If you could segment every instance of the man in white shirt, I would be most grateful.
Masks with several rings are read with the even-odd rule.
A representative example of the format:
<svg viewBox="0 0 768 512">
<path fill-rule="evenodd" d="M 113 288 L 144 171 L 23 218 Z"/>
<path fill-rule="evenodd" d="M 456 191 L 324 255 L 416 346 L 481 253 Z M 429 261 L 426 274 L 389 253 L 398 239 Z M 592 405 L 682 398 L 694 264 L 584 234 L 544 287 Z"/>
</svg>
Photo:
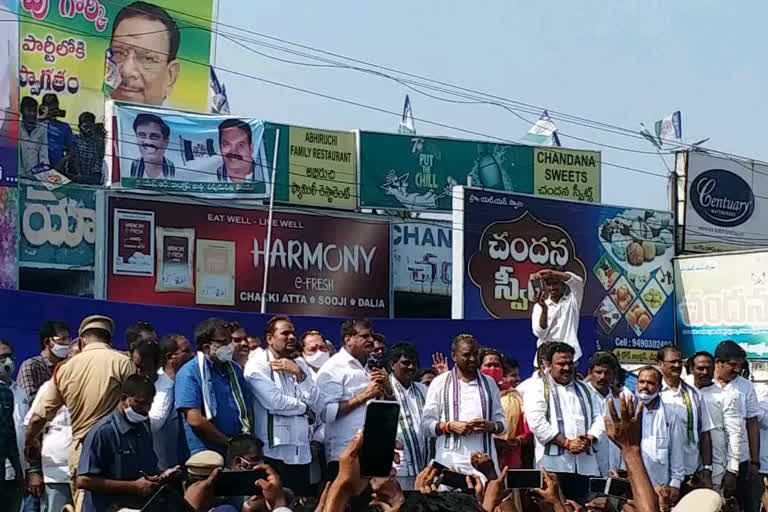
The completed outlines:
<svg viewBox="0 0 768 512">
<path fill-rule="evenodd" d="M 430 384 L 422 417 L 422 432 L 431 437 L 436 437 L 436 446 L 435 460 L 462 473 L 482 475 L 472 466 L 471 455 L 476 452 L 489 454 L 498 474 L 498 458 L 492 437 L 495 434 L 503 434 L 507 427 L 500 399 L 500 391 L 493 379 L 479 372 L 478 343 L 471 334 L 460 334 L 453 339 L 451 349 L 454 368 L 437 376 Z"/>
<path fill-rule="evenodd" d="M 323 335 L 320 331 L 314 330 L 308 330 L 301 335 L 300 343 L 304 360 L 310 368 L 313 377 L 316 378 L 321 367 L 330 359 L 331 355 Z"/>
<path fill-rule="evenodd" d="M 566 496 L 578 502 L 583 502 L 588 492 L 588 477 L 601 475 L 594 447 L 605 436 L 605 427 L 598 396 L 585 384 L 575 379 L 574 349 L 568 344 L 557 342 L 552 345 L 548 355 L 549 373 L 531 387 L 524 397 L 524 408 L 529 426 L 534 435 L 536 466 L 551 472 L 558 472 L 561 485 Z"/>
<path fill-rule="evenodd" d="M 161 366 L 157 372 L 158 377 L 154 384 L 155 388 L 155 395 L 149 413 L 149 417 L 153 441 L 153 447 L 158 459 L 158 468 L 162 471 L 183 464 L 180 442 L 183 433 L 180 429 L 179 416 L 174 406 L 175 402 L 175 382 L 176 374 L 183 365 L 195 356 L 190 343 L 182 334 L 168 334 L 159 341 L 160 360 Z"/>
<path fill-rule="evenodd" d="M 563 272 L 555 270 L 545 269 L 530 275 L 530 279 L 538 279 L 542 285 L 536 298 L 532 313 L 532 326 L 533 334 L 538 338 L 537 345 L 541 345 L 545 341 L 557 341 L 566 343 L 574 349 L 574 362 L 578 362 L 581 357 L 582 353 L 578 337 L 578 331 L 580 316 L 580 311 L 584 290 L 584 279 L 571 272 Z"/>
<path fill-rule="evenodd" d="M 16 454 L 13 465 L 10 458 L 5 459 L 5 473 L 3 486 L 0 493 L 4 500 L 2 503 L 10 510 L 17 510 L 23 497 L 17 488 L 17 481 L 24 482 L 24 475 L 28 468 L 25 457 L 21 456 L 23 449 L 23 443 L 26 429 L 24 425 L 24 419 L 29 409 L 29 402 L 27 394 L 12 378 L 15 365 L 14 353 L 9 343 L 0 339 L 0 386 L 6 386 L 13 395 L 13 409 L 12 414 L 16 437 Z M 3 439 L 4 448 L 14 450 L 14 446 L 6 446 L 7 439 Z M 7 403 L 3 401 L 2 407 L 6 407 Z M 16 471 L 21 472 L 19 476 Z"/>
<path fill-rule="evenodd" d="M 373 348 L 373 325 L 367 319 L 351 319 L 344 322 L 342 326 L 343 348 L 320 368 L 317 379 L 317 385 L 321 392 L 321 418 L 325 424 L 325 447 L 329 479 L 333 481 L 338 473 L 340 455 L 353 439 L 357 431 L 363 428 L 365 417 L 365 406 L 370 400 L 390 395 L 388 377 L 385 371 L 379 369 L 367 370 L 366 364 Z"/>
<path fill-rule="evenodd" d="M 669 411 L 659 396 L 662 378 L 660 371 L 650 365 L 639 369 L 636 398 L 642 405 L 642 427 L 641 450 L 642 458 L 652 484 L 660 494 L 666 494 L 673 505 L 679 499 L 680 489 L 684 475 L 683 446 L 684 434 L 676 414 Z"/>
<path fill-rule="evenodd" d="M 761 410 L 760 423 L 760 473 L 763 478 L 768 477 L 768 384 L 762 382 L 754 384 L 759 405 Z M 763 500 L 767 499 L 764 495 Z M 768 493 L 768 489 L 764 492 Z"/>
<path fill-rule="evenodd" d="M 547 353 L 552 345 L 552 342 L 547 341 L 537 346 L 536 359 L 536 363 L 533 374 L 528 378 L 524 380 L 518 385 L 516 389 L 524 399 L 526 393 L 534 383 L 539 381 L 549 368 L 549 364 L 547 360 Z"/>
<path fill-rule="evenodd" d="M 589 372 L 585 381 L 587 385 L 599 398 L 596 405 L 599 406 L 601 416 L 605 417 L 608 413 L 608 400 L 613 400 L 615 407 L 619 408 L 619 396 L 614 394 L 613 389 L 618 371 L 618 362 L 615 356 L 609 352 L 596 352 L 589 359 Z M 610 471 L 620 468 L 622 463 L 620 449 L 605 435 L 595 446 L 596 453 L 599 470 L 602 477 L 610 477 Z"/>
<path fill-rule="evenodd" d="M 692 480 L 696 479 L 700 486 L 712 487 L 712 449 L 710 432 L 713 427 L 711 418 L 705 403 L 696 389 L 682 380 L 683 360 L 681 350 L 671 344 L 661 348 L 657 354 L 657 363 L 663 376 L 660 395 L 666 411 L 677 416 L 678 421 L 686 434 L 683 445 L 684 467 L 685 476 L 684 483 L 688 486 L 692 484 Z"/>
<path fill-rule="evenodd" d="M 742 438 L 741 421 L 737 396 L 733 393 L 726 393 L 718 386 L 713 384 L 714 364 L 714 357 L 708 352 L 702 351 L 696 353 L 691 359 L 691 383 L 699 392 L 706 405 L 712 421 L 713 428 L 710 432 L 712 451 L 712 479 L 713 489 L 720 491 L 722 482 L 726 469 L 731 471 L 734 475 L 738 474 Z"/>
<path fill-rule="evenodd" d="M 760 499 L 764 485 L 759 477 L 760 453 L 760 430 L 759 419 L 761 412 L 753 385 L 740 375 L 746 360 L 746 353 L 738 344 L 730 340 L 726 340 L 718 344 L 715 353 L 715 362 L 714 383 L 727 394 L 734 394 L 738 402 L 742 439 L 740 453 L 740 462 L 738 475 L 727 469 L 722 484 L 724 497 L 737 496 L 741 510 L 748 512 L 758 512 Z"/>
<path fill-rule="evenodd" d="M 402 444 L 403 449 L 400 455 L 400 463 L 395 465 L 399 484 L 403 490 L 414 490 L 415 478 L 428 462 L 428 438 L 422 431 L 422 419 L 427 393 L 427 387 L 414 381 L 418 368 L 418 352 L 415 346 L 409 343 L 397 343 L 390 349 L 391 373 L 389 378 L 395 398 L 400 405 L 397 440 Z"/>
<path fill-rule="evenodd" d="M 308 368 L 300 357 L 301 353 L 295 333 L 295 327 L 288 316 L 278 315 L 269 319 L 265 326 L 264 337 L 267 346 L 265 350 L 251 355 L 246 365 L 244 374 L 256 397 L 254 408 L 256 434 L 264 443 L 264 459 L 280 476 L 282 481 L 299 496 L 309 496 L 310 465 L 311 461 L 310 438 L 310 426 L 315 420 L 314 408 L 320 403 L 320 392 Z"/>
</svg>

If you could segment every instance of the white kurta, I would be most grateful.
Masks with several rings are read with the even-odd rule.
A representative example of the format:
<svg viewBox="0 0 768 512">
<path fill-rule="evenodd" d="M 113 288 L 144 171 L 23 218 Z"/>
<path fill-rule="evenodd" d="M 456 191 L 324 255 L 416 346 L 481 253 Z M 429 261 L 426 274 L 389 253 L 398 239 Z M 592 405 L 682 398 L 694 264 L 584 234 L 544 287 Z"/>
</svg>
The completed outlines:
<svg viewBox="0 0 768 512">
<path fill-rule="evenodd" d="M 535 456 L 537 467 L 555 472 L 578 473 L 582 475 L 599 476 L 600 472 L 596 455 L 593 449 L 575 456 L 566 450 L 558 450 L 556 446 L 551 448 L 551 455 L 547 455 L 547 446 L 559 433 L 569 440 L 587 434 L 596 438 L 599 444 L 605 435 L 605 426 L 599 402 L 603 399 L 593 392 L 586 385 L 583 389 L 590 394 L 592 405 L 591 411 L 589 401 L 585 396 L 585 405 L 588 417 L 585 418 L 584 409 L 578 395 L 574 380 L 565 386 L 548 379 L 550 390 L 550 400 L 548 405 L 545 396 L 545 388 L 543 379 L 531 385 L 524 398 L 524 408 L 529 427 L 534 434 L 535 444 Z M 556 400 L 559 400 L 562 416 L 557 415 Z M 558 429 L 562 421 L 562 432 Z M 549 419 L 546 418 L 549 407 Z"/>
<path fill-rule="evenodd" d="M 617 445 L 610 440 L 606 434 L 595 444 L 596 454 L 599 469 L 601 477 L 610 477 L 610 471 L 622 467 L 622 459 L 620 450 Z M 617 413 L 619 410 L 619 398 L 613 396 L 612 391 L 604 398 L 591 383 L 586 383 L 599 399 L 597 405 L 600 409 L 600 415 L 604 418 L 609 414 L 608 405 L 608 400 L 613 400 Z"/>
<path fill-rule="evenodd" d="M 727 394 L 735 396 L 738 405 L 740 421 L 741 440 L 740 453 L 740 462 L 750 461 L 750 455 L 746 425 L 746 419 L 751 418 L 760 418 L 761 412 L 753 384 L 749 381 L 738 375 L 737 377 L 723 387 L 716 379 L 712 382 L 719 387 Z"/>
<path fill-rule="evenodd" d="M 458 446 L 454 446 L 449 436 L 441 435 L 437 436 L 435 460 L 448 467 L 454 467 L 457 471 L 467 474 L 479 474 L 471 465 L 471 453 L 488 451 L 498 471 L 498 456 L 492 439 L 488 450 L 484 447 L 484 434 L 475 434 L 460 437 Z M 444 407 L 444 391 L 448 383 L 448 378 L 454 372 L 446 372 L 437 376 L 429 386 L 422 421 L 422 431 L 432 437 L 436 436 L 436 427 L 438 423 L 446 421 L 443 413 Z M 448 412 L 449 421 L 468 421 L 484 417 L 480 388 L 481 383 L 476 379 L 468 382 L 458 379 L 459 385 L 459 415 L 457 420 L 453 418 L 452 412 Z M 495 382 L 487 376 L 480 374 L 481 378 L 485 379 L 491 392 L 492 413 L 490 421 L 502 423 L 506 432 L 507 424 L 501 405 L 499 389 Z M 452 394 L 450 388 L 447 393 Z"/>
<path fill-rule="evenodd" d="M 46 424 L 43 433 L 41 455 L 41 461 L 44 483 L 52 483 L 69 484 L 70 480 L 69 463 L 69 451 L 72 440 L 72 432 L 70 415 L 67 407 L 62 405 L 53 420 Z M 37 404 L 48 388 L 52 385 L 52 380 L 47 380 L 39 389 L 24 419 L 24 426 L 27 427 Z"/>
<path fill-rule="evenodd" d="M 254 405 L 255 433 L 264 443 L 263 452 L 266 457 L 281 460 L 287 464 L 309 464 L 312 460 L 310 446 L 310 429 L 307 413 L 320 403 L 320 392 L 308 368 L 302 359 L 293 360 L 306 375 L 300 384 L 292 373 L 271 371 L 269 362 L 276 359 L 270 348 L 261 352 L 252 354 L 246 364 L 244 374 L 256 398 Z"/>
<path fill-rule="evenodd" d="M 398 425 L 397 440 L 403 445 L 403 449 L 400 453 L 400 463 L 395 465 L 398 477 L 415 477 L 429 461 L 427 460 L 428 452 L 428 436 L 423 433 L 421 423 L 428 390 L 425 386 L 417 382 L 412 382 L 408 389 L 404 389 L 401 385 L 395 397 L 400 405 L 400 415 Z M 397 386 L 394 376 L 390 376 L 393 387 Z M 404 429 L 408 431 L 407 438 Z M 420 455 L 422 462 L 417 459 Z M 411 455 L 412 450 L 415 456 Z"/>
<path fill-rule="evenodd" d="M 644 406 L 642 428 L 641 453 L 647 471 L 653 486 L 668 486 L 679 488 L 685 476 L 682 445 L 685 440 L 685 434 L 675 414 L 666 414 L 664 403 L 657 399 L 657 406 L 652 409 Z"/>
<path fill-rule="evenodd" d="M 713 384 L 698 390 L 706 404 L 712 420 L 713 428 L 710 432 L 712 443 L 712 460 L 713 464 L 712 476 L 713 484 L 719 486 L 727 468 L 736 474 L 740 462 L 741 432 L 740 426 L 741 422 L 737 397 L 733 394 L 726 393 L 718 386 Z"/>
<path fill-rule="evenodd" d="M 575 274 L 568 272 L 571 278 L 564 282 L 570 290 L 556 303 L 549 298 L 546 299 L 548 324 L 547 329 L 540 329 L 540 318 L 543 310 L 539 304 L 534 305 L 532 313 L 532 330 L 537 339 L 537 347 L 547 341 L 556 341 L 563 342 L 573 347 L 575 351 L 574 360 L 577 361 L 581 358 L 582 354 L 578 336 L 578 330 L 580 318 L 580 312 L 584 291 L 584 280 Z M 536 362 L 534 358 L 534 366 Z"/>
<path fill-rule="evenodd" d="M 700 434 L 711 431 L 713 427 L 712 420 L 706 404 L 702 399 L 700 393 L 694 387 L 684 383 L 681 378 L 680 385 L 675 389 L 671 388 L 663 379 L 660 395 L 662 401 L 668 414 L 674 414 L 685 434 L 683 446 L 684 470 L 686 476 L 694 474 L 699 469 L 700 461 Z M 683 393 L 683 385 L 688 393 L 691 404 L 687 404 Z M 688 435 L 689 430 L 693 436 L 692 442 Z M 692 425 L 688 425 L 690 411 Z"/>
</svg>

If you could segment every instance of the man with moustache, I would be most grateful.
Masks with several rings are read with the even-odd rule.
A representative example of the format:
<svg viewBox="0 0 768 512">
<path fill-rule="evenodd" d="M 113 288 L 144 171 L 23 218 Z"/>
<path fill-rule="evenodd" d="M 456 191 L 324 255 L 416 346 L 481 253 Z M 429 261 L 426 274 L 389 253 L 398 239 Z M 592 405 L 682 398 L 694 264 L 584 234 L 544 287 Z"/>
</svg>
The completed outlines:
<svg viewBox="0 0 768 512">
<path fill-rule="evenodd" d="M 705 402 L 703 402 L 698 391 L 683 381 L 681 377 L 683 366 L 682 354 L 679 348 L 672 345 L 668 345 L 661 348 L 657 354 L 657 363 L 662 374 L 663 378 L 660 395 L 667 411 L 676 415 L 681 426 L 686 432 L 683 448 L 685 477 L 684 482 L 686 487 L 690 485 L 692 480 L 696 480 L 700 486 L 712 487 L 712 449 L 710 432 L 713 428 L 712 421 Z"/>
<path fill-rule="evenodd" d="M 560 473 L 560 482 L 565 494 L 578 502 L 583 501 L 588 491 L 588 476 L 600 476 L 595 447 L 604 436 L 605 427 L 598 396 L 585 384 L 574 378 L 575 369 L 574 348 L 566 343 L 554 342 L 545 357 L 549 363 L 549 373 L 542 376 L 541 380 L 534 382 L 524 396 L 524 408 L 530 428 L 534 435 L 536 467 Z"/>
<path fill-rule="evenodd" d="M 615 407 L 619 408 L 619 395 L 614 393 L 613 388 L 615 384 L 619 365 L 614 355 L 609 352 L 597 352 L 589 359 L 589 371 L 586 381 L 588 387 L 601 398 L 598 402 L 603 418 L 608 414 L 608 401 L 613 399 Z M 610 477 L 610 470 L 618 469 L 621 464 L 621 453 L 617 446 L 606 437 L 597 442 L 595 449 L 601 477 Z"/>
<path fill-rule="evenodd" d="M 136 116 L 133 127 L 138 143 L 139 151 L 141 155 L 140 159 L 132 162 L 130 172 L 132 178 L 175 178 L 175 165 L 164 157 L 169 142 L 170 128 L 158 115 L 143 113 Z"/>
<path fill-rule="evenodd" d="M 110 93 L 113 100 L 152 105 L 162 105 L 170 94 L 179 75 L 181 66 L 177 58 L 180 42 L 180 32 L 173 18 L 163 9 L 153 4 L 141 1 L 136 1 L 122 8 L 114 19 L 110 47 L 120 74 L 120 85 Z"/>
<path fill-rule="evenodd" d="M 427 389 L 424 385 L 414 381 L 419 366 L 418 361 L 418 352 L 415 346 L 409 343 L 397 343 L 390 350 L 391 372 L 389 378 L 395 398 L 400 405 L 397 439 L 403 446 L 403 451 L 399 462 L 396 466 L 398 483 L 403 490 L 414 490 L 415 478 L 428 463 L 428 438 L 422 430 L 421 422 L 427 394 Z"/>
<path fill-rule="evenodd" d="M 659 396 L 662 380 L 662 373 L 651 365 L 639 369 L 636 398 L 642 405 L 642 436 L 640 445 L 642 458 L 650 479 L 662 502 L 676 503 L 679 497 L 681 484 L 684 477 L 683 443 L 685 442 L 685 434 L 677 415 L 669 410 Z"/>
<path fill-rule="evenodd" d="M 315 415 L 312 409 L 320 402 L 320 392 L 313 379 L 310 371 L 300 357 L 301 353 L 295 334 L 295 329 L 289 317 L 280 315 L 269 318 L 263 334 L 267 345 L 266 349 L 251 356 L 245 366 L 245 376 L 255 395 L 255 430 L 257 437 L 264 442 L 264 459 L 279 475 L 282 481 L 299 496 L 309 496 L 310 464 L 312 459 L 310 447 L 310 425 L 314 423 Z"/>
<path fill-rule="evenodd" d="M 338 473 L 340 456 L 353 439 L 357 431 L 363 428 L 365 417 L 365 406 L 370 400 L 389 396 L 391 392 L 387 374 L 383 369 L 367 369 L 366 364 L 373 349 L 373 324 L 366 319 L 349 319 L 342 324 L 341 332 L 343 343 L 342 349 L 325 363 L 320 370 L 317 377 L 317 385 L 322 391 L 322 401 L 320 406 L 321 418 L 325 425 L 325 448 L 328 465 L 328 478 L 333 481 Z"/>
<path fill-rule="evenodd" d="M 498 475 L 498 458 L 492 436 L 506 432 L 507 424 L 501 404 L 499 389 L 493 379 L 479 372 L 478 342 L 471 334 L 460 334 L 453 339 L 451 349 L 454 368 L 437 376 L 429 387 L 422 417 L 421 431 L 436 439 L 436 461 L 448 467 L 453 467 L 465 474 L 480 474 L 471 464 L 472 453 L 477 452 L 489 454 Z"/>
<path fill-rule="evenodd" d="M 714 357 L 709 352 L 700 351 L 690 358 L 692 368 L 689 383 L 697 389 L 706 405 L 711 417 L 713 427 L 710 432 L 712 451 L 712 481 L 713 489 L 720 491 L 726 469 L 730 471 L 735 475 L 739 472 L 740 454 L 742 435 L 741 430 L 741 421 L 737 396 L 733 394 L 724 393 L 722 389 L 713 383 L 714 367 Z"/>
<path fill-rule="evenodd" d="M 219 126 L 219 136 L 220 152 L 222 156 L 222 166 L 217 169 L 217 178 L 219 182 L 241 183 L 245 182 L 255 184 L 256 188 L 253 192 L 266 193 L 267 175 L 262 163 L 261 146 L 261 133 L 257 138 L 258 151 L 254 157 L 253 131 L 250 125 L 244 121 L 235 118 L 231 118 L 223 121 Z"/>
</svg>

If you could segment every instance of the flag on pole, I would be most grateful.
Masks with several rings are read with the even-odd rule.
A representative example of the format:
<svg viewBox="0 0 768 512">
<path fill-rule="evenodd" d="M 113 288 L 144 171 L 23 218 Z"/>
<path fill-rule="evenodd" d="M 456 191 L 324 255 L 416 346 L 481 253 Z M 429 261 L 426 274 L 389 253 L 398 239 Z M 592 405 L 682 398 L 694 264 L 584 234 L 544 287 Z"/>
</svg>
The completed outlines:
<svg viewBox="0 0 768 512">
<path fill-rule="evenodd" d="M 670 141 L 674 139 L 678 140 L 682 140 L 681 115 L 681 111 L 675 111 L 675 112 L 661 120 L 655 122 L 655 128 L 656 136 L 662 145 L 664 140 Z"/>
<path fill-rule="evenodd" d="M 535 145 L 560 147 L 561 146 L 557 132 L 557 128 L 546 110 L 544 110 L 540 117 L 523 138 L 522 139 Z"/>
<path fill-rule="evenodd" d="M 640 124 L 641 128 L 639 132 L 642 136 L 652 144 L 657 150 L 661 149 L 661 144 L 659 140 L 652 134 L 650 132 L 645 125 L 641 122 Z"/>
<path fill-rule="evenodd" d="M 415 129 L 415 125 L 413 117 L 412 110 L 408 94 L 406 95 L 403 110 L 402 117 L 398 129 L 398 133 L 403 134 L 412 135 L 416 133 Z"/>
<path fill-rule="evenodd" d="M 102 87 L 102 91 L 105 96 L 110 97 L 112 92 L 120 86 L 121 80 L 121 76 L 111 48 L 107 48 L 105 55 L 105 64 L 104 77 Z"/>
<path fill-rule="evenodd" d="M 215 71 L 212 66 L 210 69 L 209 84 L 209 95 L 211 99 L 211 105 L 210 107 L 211 113 L 218 114 L 230 114 L 230 112 L 226 90 L 224 84 L 219 81 L 215 73 Z"/>
</svg>

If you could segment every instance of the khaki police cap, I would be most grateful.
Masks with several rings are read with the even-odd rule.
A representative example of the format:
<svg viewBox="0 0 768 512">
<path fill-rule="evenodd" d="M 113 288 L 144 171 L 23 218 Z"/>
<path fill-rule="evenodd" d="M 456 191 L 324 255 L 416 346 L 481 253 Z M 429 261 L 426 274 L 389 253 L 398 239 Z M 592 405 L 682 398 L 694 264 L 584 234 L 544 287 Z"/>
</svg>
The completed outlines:
<svg viewBox="0 0 768 512">
<path fill-rule="evenodd" d="M 110 333 L 110 337 L 114 332 L 114 323 L 112 319 L 106 316 L 98 315 L 92 315 L 83 319 L 78 330 L 78 335 L 81 336 L 86 330 L 94 328 L 102 329 Z"/>
<path fill-rule="evenodd" d="M 223 468 L 224 464 L 224 458 L 217 452 L 209 450 L 204 450 L 193 455 L 186 461 L 185 465 L 189 474 L 200 476 L 209 476 L 215 468 Z"/>
<path fill-rule="evenodd" d="M 723 501 L 720 495 L 715 491 L 708 489 L 696 489 L 684 496 L 672 510 L 674 512 L 719 512 L 723 505 Z"/>
</svg>

